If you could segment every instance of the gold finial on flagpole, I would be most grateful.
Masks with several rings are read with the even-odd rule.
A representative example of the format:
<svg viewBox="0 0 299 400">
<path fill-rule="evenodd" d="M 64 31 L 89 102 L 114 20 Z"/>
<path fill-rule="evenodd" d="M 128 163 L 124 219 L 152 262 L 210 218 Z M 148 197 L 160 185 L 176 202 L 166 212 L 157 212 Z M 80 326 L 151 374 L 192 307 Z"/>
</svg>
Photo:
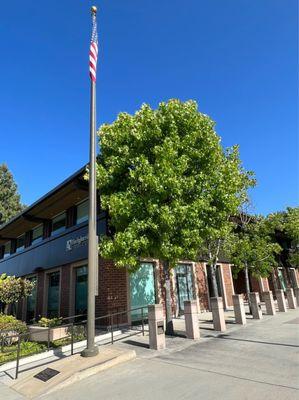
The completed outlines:
<svg viewBox="0 0 299 400">
<path fill-rule="evenodd" d="M 91 12 L 94 14 L 98 13 L 97 12 L 97 7 L 96 6 L 92 6 L 91 8 Z"/>
</svg>

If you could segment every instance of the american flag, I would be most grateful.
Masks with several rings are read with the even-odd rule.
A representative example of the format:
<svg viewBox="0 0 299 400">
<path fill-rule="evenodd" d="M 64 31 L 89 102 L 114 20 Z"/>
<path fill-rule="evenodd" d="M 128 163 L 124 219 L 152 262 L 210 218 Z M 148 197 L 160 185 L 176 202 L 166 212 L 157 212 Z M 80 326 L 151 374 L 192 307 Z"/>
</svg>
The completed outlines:
<svg viewBox="0 0 299 400">
<path fill-rule="evenodd" d="M 98 43 L 97 26 L 96 17 L 95 13 L 93 13 L 92 18 L 92 33 L 90 46 L 89 57 L 89 65 L 90 77 L 92 81 L 96 82 L 96 71 L 97 65 L 98 47 Z"/>
</svg>

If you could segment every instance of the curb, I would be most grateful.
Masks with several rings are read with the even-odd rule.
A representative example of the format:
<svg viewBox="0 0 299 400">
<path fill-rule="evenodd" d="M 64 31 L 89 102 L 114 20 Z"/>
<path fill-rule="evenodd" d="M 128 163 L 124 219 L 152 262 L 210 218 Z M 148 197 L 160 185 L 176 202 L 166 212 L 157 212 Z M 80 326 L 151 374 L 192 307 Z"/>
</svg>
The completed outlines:
<svg viewBox="0 0 299 400">
<path fill-rule="evenodd" d="M 54 387 L 43 393 L 39 396 L 44 396 L 51 393 L 55 392 L 66 387 L 89 377 L 103 371 L 116 366 L 122 363 L 127 362 L 136 358 L 136 353 L 134 350 L 130 350 L 122 354 L 114 357 L 102 363 L 83 370 L 77 372 L 70 377 L 65 380 Z"/>
</svg>

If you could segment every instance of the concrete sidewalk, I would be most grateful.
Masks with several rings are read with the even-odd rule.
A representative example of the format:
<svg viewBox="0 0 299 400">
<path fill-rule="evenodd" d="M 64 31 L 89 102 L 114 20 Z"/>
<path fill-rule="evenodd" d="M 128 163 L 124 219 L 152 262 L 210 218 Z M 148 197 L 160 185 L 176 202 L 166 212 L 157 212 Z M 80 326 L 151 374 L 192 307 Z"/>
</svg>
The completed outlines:
<svg viewBox="0 0 299 400">
<path fill-rule="evenodd" d="M 239 327 L 232 324 L 225 334 L 216 334 L 212 331 L 202 331 L 202 339 L 196 343 L 190 340 L 177 337 L 173 338 L 167 338 L 167 349 L 157 354 L 147 348 L 147 338 L 137 337 L 123 341 L 119 346 L 136 349 L 137 358 L 133 361 L 92 377 L 44 398 L 48 400 L 62 399 L 67 400 L 98 399 L 100 394 L 101 398 L 128 400 L 167 399 L 195 399 L 202 398 L 206 400 L 245 400 L 249 399 L 294 400 L 299 398 L 298 363 L 299 337 L 298 327 L 299 319 L 299 309 L 271 316 L 266 316 L 260 321 L 248 320 L 247 327 Z"/>
<path fill-rule="evenodd" d="M 88 378 L 42 398 L 49 399 L 99 399 L 99 392 L 103 398 L 127 400 L 138 399 L 199 399 L 197 398 L 224 400 L 262 399 L 266 398 L 286 400 L 298 399 L 299 395 L 298 372 L 299 329 L 299 309 L 271 316 L 264 315 L 263 319 L 259 321 L 254 320 L 249 315 L 247 319 L 247 326 L 240 326 L 233 323 L 233 311 L 226 312 L 227 331 L 222 334 L 213 330 L 210 313 L 199 314 L 201 330 L 201 339 L 197 342 L 180 337 L 170 337 L 166 339 L 168 349 L 159 352 L 148 349 L 148 337 L 140 335 L 124 338 L 115 345 L 118 349 L 135 350 L 137 356 L 135 360 Z M 2 388 L 0 383 L 0 397 L 8 400 L 25 399 L 7 387 Z M 184 319 L 176 319 L 175 328 L 179 333 L 184 333 Z"/>
</svg>

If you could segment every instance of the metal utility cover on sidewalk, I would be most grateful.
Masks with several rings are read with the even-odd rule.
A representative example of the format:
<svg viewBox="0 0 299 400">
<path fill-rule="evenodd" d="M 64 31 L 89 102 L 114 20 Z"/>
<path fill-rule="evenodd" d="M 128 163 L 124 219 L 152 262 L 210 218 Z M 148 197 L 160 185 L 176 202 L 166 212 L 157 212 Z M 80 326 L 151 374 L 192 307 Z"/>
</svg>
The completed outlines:
<svg viewBox="0 0 299 400">
<path fill-rule="evenodd" d="M 34 374 L 34 378 L 36 378 L 44 382 L 48 382 L 47 381 L 55 376 L 61 372 L 51 368 L 46 368 L 46 369 L 42 371 L 35 375 Z"/>
</svg>

